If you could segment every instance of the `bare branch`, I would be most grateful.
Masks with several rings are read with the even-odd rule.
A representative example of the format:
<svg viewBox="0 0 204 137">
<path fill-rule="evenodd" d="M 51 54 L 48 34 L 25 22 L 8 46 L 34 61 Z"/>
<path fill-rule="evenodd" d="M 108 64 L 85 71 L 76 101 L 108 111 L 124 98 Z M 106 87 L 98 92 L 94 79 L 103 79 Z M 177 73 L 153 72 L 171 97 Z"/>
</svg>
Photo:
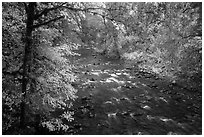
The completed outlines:
<svg viewBox="0 0 204 137">
<path fill-rule="evenodd" d="M 61 4 L 52 8 L 46 8 L 40 12 L 40 13 L 35 15 L 34 18 L 34 20 L 36 20 L 40 18 L 41 16 L 45 15 L 49 12 L 63 7 L 64 3 L 65 4 L 67 3 L 65 2 Z"/>
<path fill-rule="evenodd" d="M 65 17 L 64 16 L 60 16 L 60 17 L 55 18 L 45 22 L 38 24 L 32 26 L 32 28 L 37 28 L 41 26 L 46 25 L 50 23 L 61 19 Z"/>
<path fill-rule="evenodd" d="M 69 6 L 62 6 L 62 7 L 76 12 L 77 11 L 82 11 L 87 12 L 91 10 L 103 9 L 101 8 L 76 8 Z"/>
<path fill-rule="evenodd" d="M 28 12 L 28 7 L 26 3 L 24 1 L 23 3 L 25 7 L 26 13 Z"/>
</svg>

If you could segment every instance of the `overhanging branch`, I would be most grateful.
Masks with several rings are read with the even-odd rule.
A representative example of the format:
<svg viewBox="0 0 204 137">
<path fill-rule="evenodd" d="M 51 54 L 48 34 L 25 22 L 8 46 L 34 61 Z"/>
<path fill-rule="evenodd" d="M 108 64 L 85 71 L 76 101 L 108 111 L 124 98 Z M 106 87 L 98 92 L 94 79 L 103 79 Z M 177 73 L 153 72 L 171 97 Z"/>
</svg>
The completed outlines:
<svg viewBox="0 0 204 137">
<path fill-rule="evenodd" d="M 64 16 L 60 16 L 60 17 L 55 18 L 45 22 L 38 24 L 32 26 L 34 29 L 44 25 L 46 25 L 50 23 L 61 19 L 65 17 Z"/>
<path fill-rule="evenodd" d="M 42 16 L 47 14 L 48 12 L 61 8 L 67 9 L 75 12 L 80 11 L 92 13 L 92 14 L 101 16 L 104 20 L 105 18 L 111 21 L 114 21 L 114 19 L 105 15 L 101 14 L 97 12 L 92 11 L 95 10 L 100 9 L 104 9 L 100 7 L 101 8 L 96 7 L 98 8 L 77 8 L 70 6 L 64 5 L 67 3 L 63 3 L 60 5 L 52 8 L 46 9 L 45 9 L 40 13 L 34 16 L 36 17 L 34 17 L 35 19 L 36 20 Z M 61 16 L 50 20 L 43 23 L 38 24 L 34 25 L 33 24 L 33 28 L 37 28 L 41 26 L 46 25 L 50 23 L 61 19 L 65 17 L 63 16 Z M 115 22 L 119 22 L 121 23 L 123 22 L 117 21 Z"/>
<path fill-rule="evenodd" d="M 85 8 L 85 9 L 70 7 L 72 6 L 63 6 L 68 2 L 65 2 L 61 4 L 52 8 L 46 8 L 40 12 L 40 13 L 35 15 L 34 18 L 34 20 L 36 20 L 40 18 L 41 16 L 46 15 L 47 15 L 48 12 L 61 8 L 70 9 L 68 10 L 77 11 L 86 11 L 91 10 L 102 9 L 100 8 Z"/>
<path fill-rule="evenodd" d="M 47 15 L 48 12 L 58 9 L 63 7 L 64 3 L 65 5 L 66 3 L 66 2 L 59 5 L 52 8 L 46 8 L 43 10 L 38 14 L 37 13 L 34 17 L 34 20 L 36 20 L 40 18 L 41 16 L 46 15 Z"/>
</svg>

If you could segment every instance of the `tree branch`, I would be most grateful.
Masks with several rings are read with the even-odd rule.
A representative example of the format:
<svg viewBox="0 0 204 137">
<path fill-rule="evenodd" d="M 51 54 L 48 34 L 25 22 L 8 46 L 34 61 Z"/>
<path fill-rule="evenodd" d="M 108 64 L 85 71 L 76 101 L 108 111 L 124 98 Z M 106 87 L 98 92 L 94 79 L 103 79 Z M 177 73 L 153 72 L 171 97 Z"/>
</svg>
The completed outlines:
<svg viewBox="0 0 204 137">
<path fill-rule="evenodd" d="M 63 5 L 67 3 L 63 3 L 60 5 L 49 9 L 45 9 L 40 13 L 36 15 L 35 14 L 35 18 L 34 16 L 35 20 L 42 16 L 43 15 L 45 15 L 49 12 L 53 10 L 55 10 L 59 8 L 63 8 L 74 11 L 74 12 L 81 11 L 87 12 L 97 15 L 101 16 L 102 18 L 106 18 L 110 20 L 111 21 L 115 20 L 114 19 L 102 14 L 95 12 L 89 10 L 93 10 L 102 9 L 101 7 L 99 8 L 83 8 L 85 9 L 80 8 L 76 8 L 69 6 L 65 6 Z M 62 18 L 64 18 L 64 16 L 59 16 L 61 17 L 58 17 L 54 19 L 52 19 L 43 23 L 38 24 L 34 25 L 33 24 L 33 28 L 37 28 L 41 26 L 46 25 L 51 22 L 56 21 Z M 119 22 L 118 20 L 117 22 Z"/>
<path fill-rule="evenodd" d="M 10 72 L 3 70 L 2 69 L 2 73 L 5 75 L 12 75 L 10 76 L 22 75 L 22 74 L 19 70 L 17 71 Z"/>
<path fill-rule="evenodd" d="M 60 16 L 60 17 L 55 18 L 45 22 L 38 24 L 32 26 L 33 29 L 37 28 L 41 26 L 46 25 L 50 23 L 61 19 L 65 17 L 64 16 Z"/>
<path fill-rule="evenodd" d="M 40 12 L 40 13 L 35 15 L 34 18 L 34 20 L 36 20 L 40 18 L 41 16 L 46 15 L 47 15 L 48 12 L 58 9 L 63 7 L 64 3 L 65 4 L 67 3 L 66 2 L 62 3 L 62 4 L 52 8 L 46 8 Z"/>
<path fill-rule="evenodd" d="M 23 3 L 25 7 L 26 13 L 28 12 L 28 7 L 26 3 L 24 1 Z"/>
<path fill-rule="evenodd" d="M 83 11 L 88 12 L 86 11 L 92 10 L 103 9 L 101 7 L 99 8 L 76 8 L 69 6 L 62 6 L 62 7 L 76 12 L 77 11 Z"/>
</svg>

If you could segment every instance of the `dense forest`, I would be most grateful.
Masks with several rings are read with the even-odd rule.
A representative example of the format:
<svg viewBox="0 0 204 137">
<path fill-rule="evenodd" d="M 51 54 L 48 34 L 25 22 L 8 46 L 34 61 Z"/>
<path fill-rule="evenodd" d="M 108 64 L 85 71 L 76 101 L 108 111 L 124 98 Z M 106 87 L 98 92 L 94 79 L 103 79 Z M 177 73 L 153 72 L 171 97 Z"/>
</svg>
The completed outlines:
<svg viewBox="0 0 204 137">
<path fill-rule="evenodd" d="M 202 3 L 192 2 L 108 2 L 2 2 L 2 134 L 22 135 L 27 134 L 96 134 L 167 134 L 171 135 L 182 134 L 202 134 Z"/>
</svg>

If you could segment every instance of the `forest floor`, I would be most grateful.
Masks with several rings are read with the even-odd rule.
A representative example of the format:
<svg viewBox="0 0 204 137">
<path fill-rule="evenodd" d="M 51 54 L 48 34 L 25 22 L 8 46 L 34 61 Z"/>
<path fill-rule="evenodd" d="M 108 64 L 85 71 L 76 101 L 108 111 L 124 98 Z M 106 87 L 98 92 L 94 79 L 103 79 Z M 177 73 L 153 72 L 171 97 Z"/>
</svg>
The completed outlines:
<svg viewBox="0 0 204 137">
<path fill-rule="evenodd" d="M 77 66 L 75 73 L 78 75 L 79 79 L 75 85 L 78 90 L 77 94 L 78 98 L 73 102 L 74 120 L 71 124 L 73 130 L 69 130 L 69 134 L 92 135 L 103 135 L 110 134 L 114 135 L 129 134 L 143 134 L 147 135 L 168 134 L 202 134 L 202 99 L 201 92 L 192 92 L 178 86 L 170 84 L 167 80 L 160 78 L 156 75 L 136 69 L 132 69 L 126 68 L 123 60 L 115 60 L 107 58 L 101 55 L 93 55 L 94 53 L 92 49 L 83 49 L 75 51 L 82 55 L 74 57 L 74 61 Z"/>
</svg>

